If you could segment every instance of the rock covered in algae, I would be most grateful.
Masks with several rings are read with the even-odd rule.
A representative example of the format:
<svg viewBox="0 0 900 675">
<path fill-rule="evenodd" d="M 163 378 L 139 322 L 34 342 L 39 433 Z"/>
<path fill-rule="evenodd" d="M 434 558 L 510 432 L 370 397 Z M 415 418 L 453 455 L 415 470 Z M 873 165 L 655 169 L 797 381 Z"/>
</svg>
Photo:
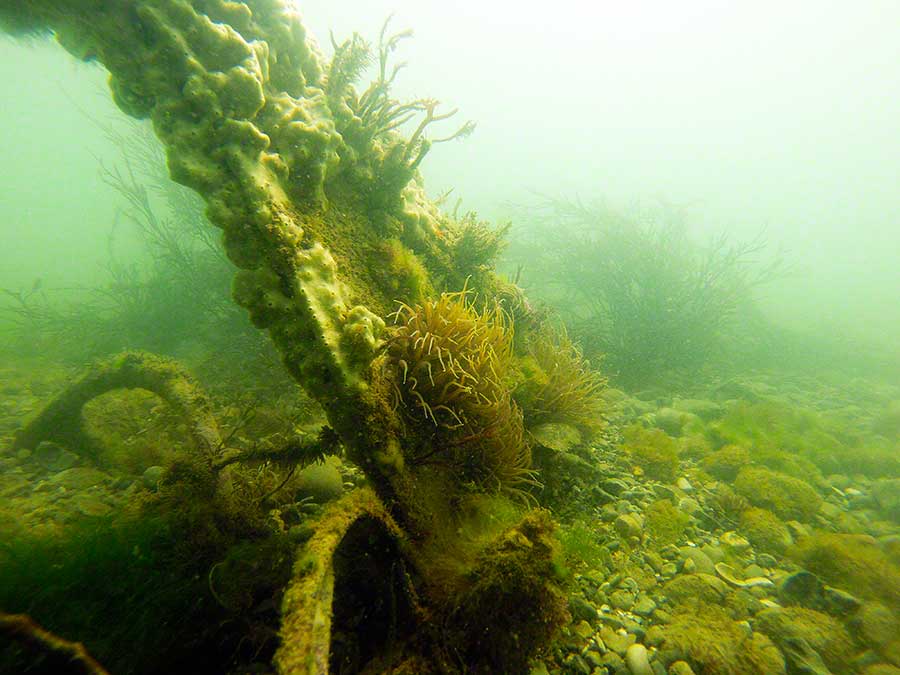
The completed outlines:
<svg viewBox="0 0 900 675">
<path fill-rule="evenodd" d="M 548 513 L 544 511 L 535 511 L 528 514 L 519 524 L 508 530 L 482 553 L 467 576 L 470 585 L 457 596 L 449 630 L 467 664 L 480 664 L 474 672 L 527 672 L 527 658 L 546 642 L 567 617 L 567 603 L 560 585 L 564 578 L 559 547 L 552 535 L 554 527 Z"/>
<path fill-rule="evenodd" d="M 817 513 L 822 502 L 821 496 L 808 484 L 800 479 L 761 467 L 744 467 L 738 474 L 734 484 L 736 490 L 756 506 L 772 510 L 779 518 L 809 521 Z"/>
<path fill-rule="evenodd" d="M 731 619 L 721 608 L 701 602 L 676 613 L 669 624 L 662 629 L 662 642 L 660 646 L 660 658 L 667 664 L 680 660 L 687 661 L 696 672 L 723 675 L 783 675 L 787 672 L 784 659 L 780 651 L 766 635 L 756 632 L 748 634 L 747 629 Z"/>
<path fill-rule="evenodd" d="M 849 634 L 839 621 L 821 612 L 801 607 L 768 608 L 758 613 L 755 619 L 756 628 L 767 635 L 778 645 L 784 647 L 791 640 L 803 640 L 813 650 L 821 656 L 827 666 L 835 672 L 847 672 L 853 652 L 853 643 Z"/>
</svg>

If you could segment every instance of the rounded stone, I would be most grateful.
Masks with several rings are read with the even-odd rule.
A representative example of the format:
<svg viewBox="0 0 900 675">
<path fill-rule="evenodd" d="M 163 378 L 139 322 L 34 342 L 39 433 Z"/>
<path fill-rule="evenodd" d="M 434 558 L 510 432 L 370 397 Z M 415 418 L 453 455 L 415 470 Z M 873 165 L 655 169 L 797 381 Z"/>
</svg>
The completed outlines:
<svg viewBox="0 0 900 675">
<path fill-rule="evenodd" d="M 656 602 L 649 597 L 642 595 L 632 607 L 632 611 L 636 614 L 640 616 L 648 617 L 652 615 L 657 606 Z"/>
<path fill-rule="evenodd" d="M 694 489 L 688 479 L 684 477 L 680 477 L 676 482 L 676 486 L 680 489 L 685 492 L 692 492 Z"/>
<path fill-rule="evenodd" d="M 77 455 L 69 451 L 55 442 L 46 440 L 40 442 L 32 454 L 32 458 L 37 461 L 47 469 L 50 473 L 57 473 L 73 467 L 77 464 L 79 459 Z"/>
<path fill-rule="evenodd" d="M 680 436 L 683 428 L 689 418 L 688 414 L 671 408 L 661 408 L 656 412 L 654 417 L 655 425 L 670 435 L 675 436 Z"/>
<path fill-rule="evenodd" d="M 750 548 L 750 544 L 748 540 L 740 535 L 733 531 L 724 532 L 720 537 L 720 541 L 722 545 L 736 553 L 740 553 Z"/>
<path fill-rule="evenodd" d="M 48 480 L 54 486 L 61 486 L 69 490 L 85 490 L 96 485 L 100 485 L 109 482 L 110 476 L 101 470 L 90 467 L 74 467 L 61 471 Z"/>
<path fill-rule="evenodd" d="M 639 516 L 635 514 L 624 514 L 617 517 L 615 521 L 614 526 L 618 534 L 622 537 L 638 537 L 641 535 L 643 524 Z"/>
<path fill-rule="evenodd" d="M 714 561 L 702 550 L 694 547 L 685 546 L 678 549 L 680 555 L 685 561 L 683 571 L 690 572 L 694 571 L 706 574 L 715 575 Z M 687 568 L 689 560 L 692 564 L 692 569 Z"/>
<path fill-rule="evenodd" d="M 597 617 L 597 608 L 592 604 L 586 600 L 579 593 L 571 597 L 569 601 L 569 609 L 574 619 L 579 620 L 596 621 Z"/>
<path fill-rule="evenodd" d="M 690 665 L 684 661 L 676 661 L 669 666 L 668 675 L 695 675 L 695 674 Z"/>
<path fill-rule="evenodd" d="M 786 605 L 797 605 L 814 608 L 819 606 L 823 598 L 824 584 L 817 576 L 806 570 L 801 570 L 784 577 L 778 584 L 778 599 Z"/>
<path fill-rule="evenodd" d="M 339 469 L 341 463 L 339 458 L 331 456 L 326 458 L 324 462 L 310 465 L 299 472 L 296 479 L 297 493 L 298 497 L 309 497 L 319 503 L 324 503 L 340 497 L 343 492 L 343 481 Z"/>
<path fill-rule="evenodd" d="M 142 481 L 145 487 L 149 490 L 154 491 L 158 488 L 159 484 L 162 479 L 165 472 L 165 468 L 161 466 L 155 465 L 147 468 L 142 475 Z"/>
<path fill-rule="evenodd" d="M 623 590 L 615 590 L 609 597 L 609 602 L 614 608 L 625 611 L 630 610 L 634 604 L 635 598 L 633 593 Z"/>
<path fill-rule="evenodd" d="M 689 497 L 685 497 L 679 500 L 678 505 L 679 510 L 688 515 L 694 515 L 701 511 L 700 504 L 694 499 Z"/>
<path fill-rule="evenodd" d="M 840 616 L 849 615 L 858 609 L 863 602 L 848 592 L 841 589 L 825 586 L 824 589 L 824 597 L 829 613 Z"/>
<path fill-rule="evenodd" d="M 625 661 L 631 675 L 654 675 L 653 670 L 650 664 L 647 649 L 641 644 L 636 643 L 629 646 L 626 651 L 625 656 Z"/>
</svg>

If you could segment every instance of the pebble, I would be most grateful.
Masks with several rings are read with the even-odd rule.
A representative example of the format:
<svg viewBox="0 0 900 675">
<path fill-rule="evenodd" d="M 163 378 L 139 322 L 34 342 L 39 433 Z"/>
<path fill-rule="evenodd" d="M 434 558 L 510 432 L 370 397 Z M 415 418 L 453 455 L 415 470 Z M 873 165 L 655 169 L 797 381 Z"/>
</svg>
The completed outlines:
<svg viewBox="0 0 900 675">
<path fill-rule="evenodd" d="M 625 660 L 631 675 L 654 675 L 652 667 L 650 665 L 647 650 L 642 644 L 633 644 L 626 649 Z"/>
<path fill-rule="evenodd" d="M 679 500 L 678 505 L 679 510 L 688 515 L 694 515 L 701 511 L 700 504 L 694 499 L 689 497 L 685 497 Z"/>
<path fill-rule="evenodd" d="M 643 519 L 637 514 L 624 514 L 617 517 L 615 521 L 614 526 L 619 535 L 626 538 L 631 537 L 640 537 L 643 526 Z"/>
<path fill-rule="evenodd" d="M 743 579 L 739 579 L 732 568 L 728 565 L 724 563 L 717 563 L 715 567 L 717 574 L 728 583 L 739 588 L 767 588 L 774 587 L 774 582 L 767 578 L 758 576 Z"/>
<path fill-rule="evenodd" d="M 806 570 L 801 570 L 786 576 L 779 581 L 778 588 L 778 598 L 784 605 L 798 605 L 808 608 L 816 608 L 821 604 L 824 592 L 824 584 L 817 576 Z"/>
<path fill-rule="evenodd" d="M 679 553 L 685 562 L 683 569 L 685 572 L 694 571 L 706 574 L 715 574 L 714 561 L 701 549 L 686 546 L 679 549 Z M 688 562 L 692 562 L 692 569 L 688 571 Z"/>
<path fill-rule="evenodd" d="M 612 673 L 620 673 L 627 667 L 622 657 L 614 651 L 610 651 L 603 655 L 603 665 Z"/>
<path fill-rule="evenodd" d="M 589 650 L 584 653 L 584 658 L 587 663 L 593 668 L 598 668 L 603 666 L 603 655 L 599 651 L 593 650 Z"/>
<path fill-rule="evenodd" d="M 721 544 L 725 547 L 736 553 L 740 553 L 745 551 L 750 548 L 750 544 L 747 539 L 733 531 L 729 531 L 722 534 L 719 539 Z"/>
<path fill-rule="evenodd" d="M 45 440 L 39 443 L 32 454 L 32 458 L 41 464 L 51 473 L 57 473 L 73 467 L 78 463 L 80 457 L 54 442 Z"/>
<path fill-rule="evenodd" d="M 723 412 L 723 407 L 719 404 L 709 400 L 703 399 L 687 399 L 675 398 L 671 406 L 677 410 L 694 415 L 706 421 L 714 419 L 720 416 Z"/>
<path fill-rule="evenodd" d="M 850 614 L 856 611 L 862 604 L 861 600 L 846 591 L 828 586 L 825 586 L 823 590 L 824 599 L 831 613 L 841 616 Z"/>
<path fill-rule="evenodd" d="M 582 619 L 572 630 L 580 637 L 584 639 L 588 639 L 593 635 L 594 631 L 591 625 L 586 621 Z"/>
<path fill-rule="evenodd" d="M 640 616 L 647 617 L 651 616 L 657 608 L 656 602 L 647 596 L 643 596 L 636 602 L 632 608 L 632 612 Z"/>
<path fill-rule="evenodd" d="M 795 520 L 792 520 L 785 523 L 793 539 L 796 540 L 810 536 L 811 532 L 807 526 Z"/>
<path fill-rule="evenodd" d="M 596 621 L 598 614 L 596 607 L 585 599 L 582 595 L 576 594 L 570 598 L 569 605 L 570 612 L 575 620 Z"/>
<path fill-rule="evenodd" d="M 636 636 L 623 632 L 615 631 L 605 625 L 600 631 L 600 637 L 606 646 L 612 651 L 620 655 L 624 655 L 629 646 L 636 642 Z"/>
<path fill-rule="evenodd" d="M 655 413 L 654 420 L 656 426 L 672 436 L 680 436 L 683 428 L 686 423 L 690 421 L 691 415 L 682 411 L 678 411 L 672 408 L 661 408 Z"/>
<path fill-rule="evenodd" d="M 725 552 L 720 547 L 707 543 L 700 548 L 714 564 L 725 560 Z"/>
<path fill-rule="evenodd" d="M 765 575 L 765 571 L 762 567 L 755 563 L 748 565 L 744 568 L 743 572 L 744 578 L 756 577 Z"/>
<path fill-rule="evenodd" d="M 108 515 L 112 512 L 112 507 L 102 501 L 97 497 L 92 496 L 88 494 L 79 494 L 72 498 L 71 502 L 76 510 L 83 515 L 91 517 L 102 517 Z"/>
<path fill-rule="evenodd" d="M 688 479 L 684 477 L 680 477 L 676 483 L 676 487 L 685 492 L 692 492 L 694 489 Z"/>
<path fill-rule="evenodd" d="M 634 594 L 628 591 L 622 590 L 615 590 L 609 597 L 609 602 L 614 608 L 625 611 L 630 610 L 634 604 L 635 598 Z"/>
<path fill-rule="evenodd" d="M 570 654 L 562 661 L 567 670 L 566 672 L 575 675 L 591 675 L 592 671 L 591 667 L 586 662 L 579 654 Z"/>
</svg>

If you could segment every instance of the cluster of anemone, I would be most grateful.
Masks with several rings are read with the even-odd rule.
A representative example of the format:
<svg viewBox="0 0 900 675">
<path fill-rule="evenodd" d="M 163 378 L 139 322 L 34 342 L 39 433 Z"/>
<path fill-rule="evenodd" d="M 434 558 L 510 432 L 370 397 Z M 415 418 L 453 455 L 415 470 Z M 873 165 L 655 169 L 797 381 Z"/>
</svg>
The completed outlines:
<svg viewBox="0 0 900 675">
<path fill-rule="evenodd" d="M 534 373 L 516 390 L 516 397 L 525 410 L 527 426 L 531 428 L 547 423 L 567 423 L 589 432 L 602 428 L 605 421 L 602 393 L 607 385 L 607 380 L 591 367 L 578 348 L 564 332 L 543 334 L 529 345 L 529 355 L 536 367 Z"/>
<path fill-rule="evenodd" d="M 517 491 L 534 481 L 529 448 L 524 439 L 522 413 L 511 398 L 505 380 L 512 356 L 512 325 L 503 310 L 496 306 L 477 310 L 469 292 L 446 293 L 415 307 L 403 303 L 393 315 L 394 327 L 387 347 L 391 365 L 395 369 L 397 392 L 410 418 L 429 424 L 434 428 L 425 450 L 416 451 L 409 459 L 412 464 L 448 464 L 458 472 L 463 481 L 471 481 L 483 487 Z"/>
</svg>

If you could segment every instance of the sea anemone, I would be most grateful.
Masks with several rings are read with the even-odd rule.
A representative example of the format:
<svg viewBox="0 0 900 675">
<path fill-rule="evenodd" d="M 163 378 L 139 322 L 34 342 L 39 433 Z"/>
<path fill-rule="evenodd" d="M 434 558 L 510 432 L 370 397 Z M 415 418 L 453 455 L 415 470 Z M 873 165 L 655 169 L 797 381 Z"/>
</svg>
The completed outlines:
<svg viewBox="0 0 900 675">
<path fill-rule="evenodd" d="M 578 348 L 563 331 L 557 332 L 546 331 L 529 345 L 527 366 L 534 370 L 515 391 L 515 398 L 524 409 L 526 425 L 531 428 L 547 423 L 563 423 L 575 426 L 586 432 L 591 432 L 602 428 L 605 422 L 603 401 L 600 395 L 607 385 L 607 380 L 591 367 Z"/>
<path fill-rule="evenodd" d="M 395 370 L 397 391 L 410 419 L 429 422 L 434 428 L 425 445 L 415 450 L 408 459 L 411 464 L 451 464 L 463 482 L 473 482 L 481 487 L 516 491 L 534 480 L 529 449 L 524 439 L 521 411 L 511 399 L 505 380 L 511 359 L 513 328 L 506 314 L 497 306 L 476 310 L 471 292 L 464 290 L 454 293 L 444 293 L 437 299 L 413 307 L 402 303 L 393 315 L 394 325 L 387 349 L 390 363 Z"/>
</svg>

